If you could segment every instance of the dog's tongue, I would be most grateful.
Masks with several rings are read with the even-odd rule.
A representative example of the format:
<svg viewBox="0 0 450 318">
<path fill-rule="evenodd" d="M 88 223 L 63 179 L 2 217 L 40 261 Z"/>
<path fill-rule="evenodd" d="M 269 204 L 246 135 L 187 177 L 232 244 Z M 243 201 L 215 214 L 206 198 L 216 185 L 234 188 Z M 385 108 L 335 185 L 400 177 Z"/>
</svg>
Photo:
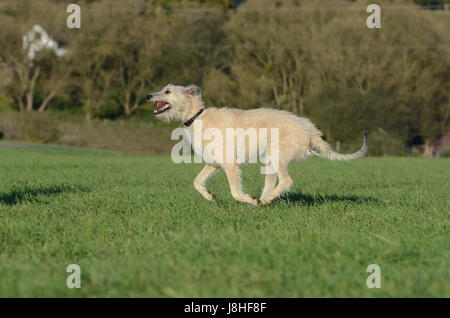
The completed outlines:
<svg viewBox="0 0 450 318">
<path fill-rule="evenodd" d="M 165 107 L 165 106 L 168 104 L 162 101 L 158 101 L 157 104 L 158 107 L 161 108 Z"/>
</svg>

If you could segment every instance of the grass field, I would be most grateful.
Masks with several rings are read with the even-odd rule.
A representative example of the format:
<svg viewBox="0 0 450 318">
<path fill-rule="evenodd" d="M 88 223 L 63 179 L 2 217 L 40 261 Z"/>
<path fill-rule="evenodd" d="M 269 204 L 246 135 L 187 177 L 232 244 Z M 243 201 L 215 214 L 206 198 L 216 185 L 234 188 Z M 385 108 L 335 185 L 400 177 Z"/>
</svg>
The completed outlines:
<svg viewBox="0 0 450 318">
<path fill-rule="evenodd" d="M 290 171 L 294 184 L 291 193 L 268 207 L 256 208 L 236 202 L 231 198 L 223 171 L 207 184 L 217 198 L 217 204 L 206 201 L 192 187 L 192 180 L 201 168 L 198 164 L 175 165 L 166 156 L 120 155 L 109 153 L 71 153 L 67 152 L 0 148 L 0 297 L 24 296 L 97 297 L 117 296 L 156 297 L 422 297 L 438 296 L 450 298 L 449 225 L 450 159 L 394 158 L 367 158 L 346 163 L 312 159 L 292 165 Z M 263 176 L 259 174 L 259 165 L 245 166 L 243 180 L 247 192 L 257 195 L 263 185 Z M 81 289 L 66 288 L 66 266 L 73 263 L 81 265 Z M 368 289 L 366 267 L 373 262 L 381 267 L 381 289 Z"/>
</svg>

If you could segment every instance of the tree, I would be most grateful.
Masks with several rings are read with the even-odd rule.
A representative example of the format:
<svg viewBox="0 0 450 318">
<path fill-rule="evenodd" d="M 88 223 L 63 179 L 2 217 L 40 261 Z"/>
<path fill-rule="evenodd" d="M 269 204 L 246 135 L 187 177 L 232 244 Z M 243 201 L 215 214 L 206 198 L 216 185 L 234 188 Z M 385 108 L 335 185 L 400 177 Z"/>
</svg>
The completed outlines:
<svg viewBox="0 0 450 318">
<path fill-rule="evenodd" d="M 36 52 L 31 60 L 28 54 L 31 44 L 25 47 L 21 47 L 22 39 L 24 32 L 20 29 L 16 29 L 3 36 L 5 38 L 1 53 L 1 57 L 6 63 L 10 65 L 13 75 L 13 79 L 7 87 L 7 90 L 17 103 L 20 111 L 31 111 L 35 110 L 39 112 L 45 111 L 48 105 L 55 96 L 62 91 L 66 82 L 69 77 L 71 68 L 67 58 L 58 56 L 51 50 L 44 48 Z M 36 95 L 40 95 L 42 101 L 36 105 Z"/>
<path fill-rule="evenodd" d="M 311 75 L 311 41 L 317 34 L 323 19 L 323 15 L 329 13 L 318 11 L 311 11 L 307 13 L 297 10 L 303 8 L 294 2 L 279 6 L 273 1 L 247 1 L 239 7 L 237 11 L 228 22 L 225 29 L 234 48 L 231 66 L 232 74 L 239 84 L 242 99 L 249 107 L 262 106 L 277 106 L 291 111 L 299 115 L 307 115 L 308 111 L 305 103 L 305 99 L 309 92 L 310 86 L 308 79 Z M 262 7 L 268 10 L 257 10 Z"/>
</svg>

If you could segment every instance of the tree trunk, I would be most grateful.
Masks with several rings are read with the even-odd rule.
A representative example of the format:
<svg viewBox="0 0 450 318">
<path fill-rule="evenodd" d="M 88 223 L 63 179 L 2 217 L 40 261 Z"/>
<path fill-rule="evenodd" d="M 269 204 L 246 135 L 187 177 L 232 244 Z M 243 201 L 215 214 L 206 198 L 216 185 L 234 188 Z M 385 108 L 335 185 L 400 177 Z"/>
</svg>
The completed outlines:
<svg viewBox="0 0 450 318">
<path fill-rule="evenodd" d="M 33 106 L 33 92 L 31 90 L 28 90 L 27 94 L 26 92 L 26 109 L 27 111 L 31 111 Z"/>
<path fill-rule="evenodd" d="M 40 67 L 38 67 L 34 72 L 30 81 L 27 93 L 26 94 L 26 100 L 27 104 L 26 105 L 26 109 L 27 111 L 31 111 L 33 108 L 33 99 L 35 84 L 40 72 Z"/>
<path fill-rule="evenodd" d="M 274 96 L 277 106 L 280 106 L 280 100 L 277 88 L 275 83 L 273 80 L 272 85 L 272 89 Z"/>
<path fill-rule="evenodd" d="M 303 98 L 301 95 L 299 98 L 300 115 L 300 116 L 304 116 L 304 107 Z"/>
<path fill-rule="evenodd" d="M 18 102 L 20 112 L 26 111 L 25 110 L 25 105 L 23 101 L 22 96 L 18 96 L 16 97 Z"/>
<path fill-rule="evenodd" d="M 125 94 L 125 98 L 124 107 L 125 116 L 128 117 L 131 115 L 130 103 L 131 95 L 129 91 L 127 90 Z"/>
<path fill-rule="evenodd" d="M 56 93 L 56 89 L 51 92 L 50 93 L 43 101 L 38 109 L 38 112 L 44 112 L 49 102 L 52 100 Z"/>
<path fill-rule="evenodd" d="M 436 146 L 434 142 L 429 140 L 428 139 L 425 143 L 424 147 L 424 151 L 423 156 L 428 157 L 435 157 L 437 152 Z"/>
</svg>

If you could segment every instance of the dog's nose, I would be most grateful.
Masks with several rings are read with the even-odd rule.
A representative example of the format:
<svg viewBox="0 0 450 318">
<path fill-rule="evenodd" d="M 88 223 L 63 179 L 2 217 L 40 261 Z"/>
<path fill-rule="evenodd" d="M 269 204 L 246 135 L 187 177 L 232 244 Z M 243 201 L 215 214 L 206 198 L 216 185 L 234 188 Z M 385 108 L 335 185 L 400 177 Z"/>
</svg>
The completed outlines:
<svg viewBox="0 0 450 318">
<path fill-rule="evenodd" d="M 152 96 L 153 95 L 149 94 L 146 96 L 148 102 L 152 97 Z"/>
</svg>

